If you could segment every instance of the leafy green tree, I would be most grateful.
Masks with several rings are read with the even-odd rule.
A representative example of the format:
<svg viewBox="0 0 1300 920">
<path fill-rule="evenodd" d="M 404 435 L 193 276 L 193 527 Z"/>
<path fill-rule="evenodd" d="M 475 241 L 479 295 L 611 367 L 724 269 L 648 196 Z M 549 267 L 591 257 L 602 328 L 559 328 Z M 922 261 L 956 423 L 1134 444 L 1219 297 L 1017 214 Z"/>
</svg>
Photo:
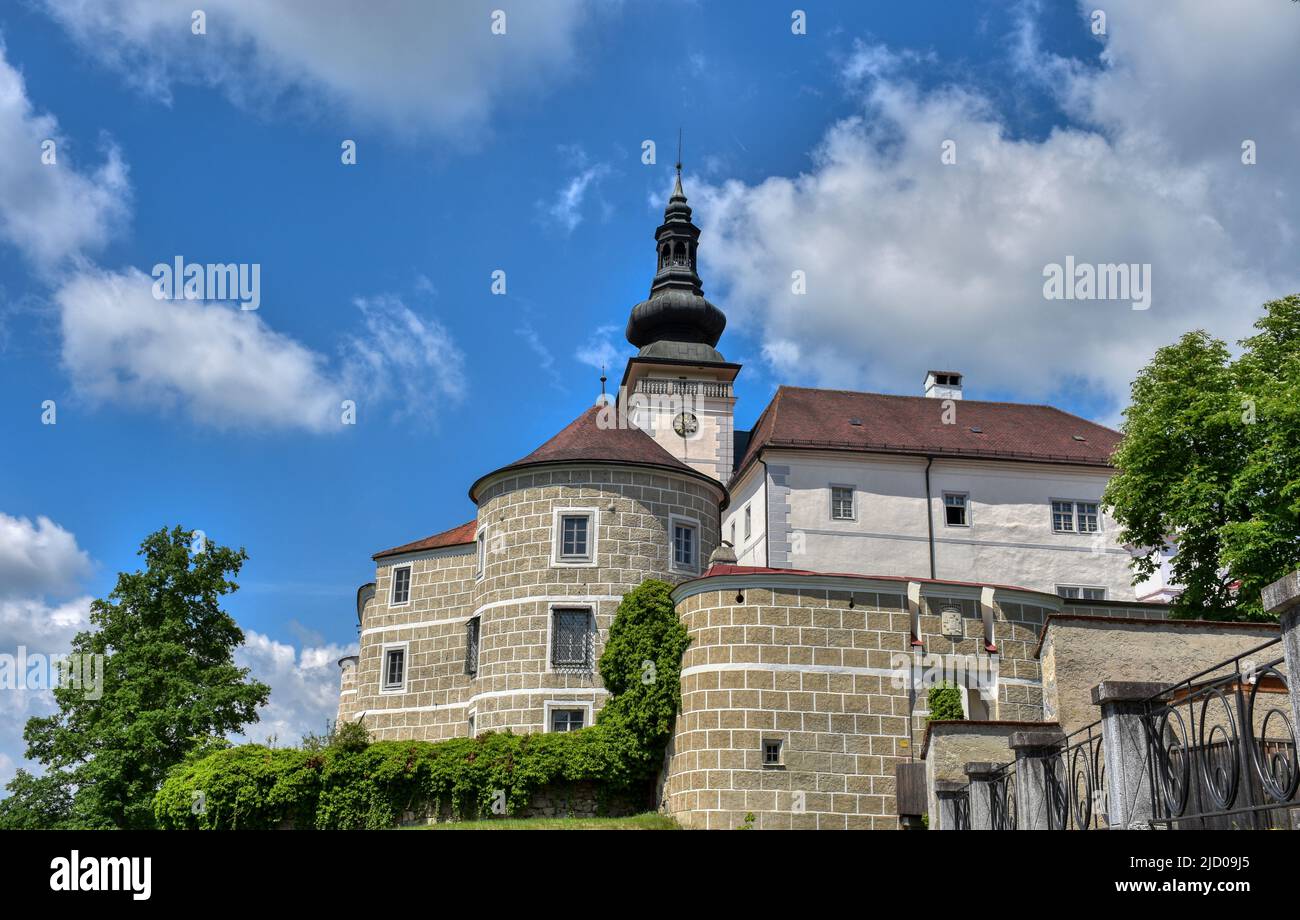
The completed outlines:
<svg viewBox="0 0 1300 920">
<path fill-rule="evenodd" d="M 637 738 L 641 749 L 655 768 L 671 735 L 675 717 L 680 705 L 680 674 L 682 657 L 691 640 L 685 627 L 678 618 L 671 597 L 672 585 L 651 578 L 626 594 L 620 604 L 598 665 L 602 680 L 611 697 L 600 713 L 600 724 L 626 728 Z"/>
<path fill-rule="evenodd" d="M 1136 577 L 1150 576 L 1159 568 L 1159 550 L 1169 538 L 1178 544 L 1170 572 L 1185 590 L 1173 604 L 1173 616 L 1231 620 L 1267 618 L 1259 600 L 1261 589 L 1300 564 L 1300 294 L 1266 303 L 1264 316 L 1254 325 L 1259 333 L 1240 342 L 1242 353 L 1234 359 L 1227 344 L 1200 330 L 1187 333 L 1177 343 L 1160 349 L 1133 383 L 1131 406 L 1125 411 L 1124 440 L 1113 458 L 1118 471 L 1106 490 L 1104 502 L 1120 526 L 1120 541 L 1150 550 L 1133 562 Z"/>
<path fill-rule="evenodd" d="M 72 819 L 72 792 L 66 774 L 57 772 L 36 776 L 20 768 L 6 787 L 10 795 L 0 800 L 0 830 L 66 829 L 74 826 Z"/>
<path fill-rule="evenodd" d="M 151 533 L 141 544 L 144 570 L 119 574 L 114 591 L 91 604 L 91 630 L 79 633 L 72 642 L 73 655 L 104 655 L 102 697 L 95 699 L 82 688 L 63 686 L 54 691 L 58 712 L 50 717 L 29 719 L 24 732 L 28 757 L 47 765 L 50 784 L 73 789 L 72 817 L 80 826 L 127 828 L 153 827 L 153 798 L 168 770 L 194 753 L 205 753 L 221 745 L 220 738 L 257 719 L 256 708 L 267 701 L 270 689 L 233 663 L 233 652 L 244 636 L 232 617 L 220 608 L 220 598 L 238 589 L 234 580 L 248 554 L 215 544 L 192 545 L 192 532 L 177 527 Z"/>
</svg>

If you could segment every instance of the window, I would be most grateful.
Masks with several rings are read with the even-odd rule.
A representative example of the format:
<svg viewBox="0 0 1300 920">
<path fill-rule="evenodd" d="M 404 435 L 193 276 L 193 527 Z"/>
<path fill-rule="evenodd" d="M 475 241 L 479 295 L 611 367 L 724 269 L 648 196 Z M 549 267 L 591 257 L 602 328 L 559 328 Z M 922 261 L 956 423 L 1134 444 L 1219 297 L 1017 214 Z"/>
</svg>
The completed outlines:
<svg viewBox="0 0 1300 920">
<path fill-rule="evenodd" d="M 393 568 L 390 603 L 395 606 L 407 604 L 410 598 L 411 566 Z"/>
<path fill-rule="evenodd" d="M 467 721 L 468 735 L 471 738 L 476 737 L 476 711 L 471 710 L 468 715 Z"/>
<path fill-rule="evenodd" d="M 385 648 L 383 657 L 382 686 L 382 691 L 401 691 L 405 688 L 406 664 L 406 646 Z"/>
<path fill-rule="evenodd" d="M 550 710 L 550 723 L 549 730 L 553 732 L 566 732 L 579 730 L 584 727 L 586 709 L 562 709 L 556 708 Z"/>
<path fill-rule="evenodd" d="M 967 493 L 944 493 L 945 521 L 947 526 L 965 527 L 969 526 L 968 497 Z"/>
<path fill-rule="evenodd" d="M 762 743 L 762 753 L 763 757 L 762 762 L 764 767 L 773 767 L 782 765 L 782 752 L 783 744 L 781 740 L 775 739 L 764 739 Z"/>
<path fill-rule="evenodd" d="M 466 628 L 466 655 L 465 668 L 466 674 L 473 676 L 477 674 L 479 658 L 480 634 L 481 618 L 476 616 L 468 620 Z"/>
<path fill-rule="evenodd" d="M 831 519 L 836 520 L 854 520 L 854 488 L 847 486 L 831 486 Z"/>
<path fill-rule="evenodd" d="M 1106 589 L 1102 587 L 1096 587 L 1057 585 L 1057 594 L 1063 598 L 1087 600 L 1106 600 Z"/>
<path fill-rule="evenodd" d="M 752 534 L 752 524 L 751 507 L 747 504 L 743 510 L 744 530 L 744 537 L 747 542 L 750 539 Z"/>
<path fill-rule="evenodd" d="M 1051 500 L 1053 532 L 1064 533 L 1097 533 L 1100 529 L 1099 506 L 1097 502 L 1064 500 Z"/>
<path fill-rule="evenodd" d="M 588 671 L 592 670 L 593 644 L 591 610 L 583 608 L 573 609 L 555 609 L 552 616 L 551 663 L 553 670 L 576 671 Z"/>
<path fill-rule="evenodd" d="M 733 520 L 730 525 L 730 541 L 734 549 L 736 545 L 737 526 L 735 521 Z"/>
<path fill-rule="evenodd" d="M 480 533 L 477 538 L 477 554 L 476 577 L 481 578 L 485 575 L 486 555 L 486 533 Z"/>
<path fill-rule="evenodd" d="M 672 544 L 672 568 L 679 571 L 698 572 L 698 525 L 691 521 L 674 517 L 671 520 Z"/>
<path fill-rule="evenodd" d="M 553 555 L 553 564 L 566 565 L 592 565 L 595 561 L 596 511 L 586 509 L 560 509 L 555 512 L 555 533 Z"/>
</svg>

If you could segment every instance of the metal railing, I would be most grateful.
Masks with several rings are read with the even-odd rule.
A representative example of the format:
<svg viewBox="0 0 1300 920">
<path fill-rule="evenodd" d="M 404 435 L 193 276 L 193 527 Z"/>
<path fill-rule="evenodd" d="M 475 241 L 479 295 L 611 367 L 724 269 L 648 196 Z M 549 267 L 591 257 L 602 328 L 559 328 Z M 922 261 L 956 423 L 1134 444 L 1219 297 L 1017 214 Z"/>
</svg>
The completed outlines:
<svg viewBox="0 0 1300 920">
<path fill-rule="evenodd" d="M 1044 763 L 1048 803 L 1048 821 L 1050 829 L 1085 830 L 1106 828 L 1105 757 L 1101 721 L 1067 735 L 1058 753 Z"/>
<path fill-rule="evenodd" d="M 1210 828 L 1300 829 L 1300 803 L 1297 799 L 1300 771 L 1297 761 L 1296 729 L 1291 720 L 1288 677 L 1279 667 L 1283 662 L 1279 639 L 1271 640 L 1192 676 L 1145 701 L 1144 717 L 1152 794 L 1153 825 L 1168 829 Z"/>
<path fill-rule="evenodd" d="M 994 776 L 991 790 L 991 822 L 994 830 L 1016 830 L 1015 781 L 1016 767 L 1015 760 L 1001 766 Z"/>
</svg>

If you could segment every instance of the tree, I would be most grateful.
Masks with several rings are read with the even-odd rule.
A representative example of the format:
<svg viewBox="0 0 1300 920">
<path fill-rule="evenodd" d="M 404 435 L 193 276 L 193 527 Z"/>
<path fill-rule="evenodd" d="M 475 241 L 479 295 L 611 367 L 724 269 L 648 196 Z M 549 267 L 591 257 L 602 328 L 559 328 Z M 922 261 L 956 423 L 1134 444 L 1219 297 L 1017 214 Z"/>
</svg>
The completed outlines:
<svg viewBox="0 0 1300 920">
<path fill-rule="evenodd" d="M 6 787 L 10 794 L 0 801 L 0 830 L 66 829 L 74 826 L 72 820 L 72 794 L 66 774 L 57 772 L 36 776 L 20 768 Z"/>
<path fill-rule="evenodd" d="M 271 690 L 233 663 L 233 650 L 243 642 L 243 634 L 232 617 L 220 608 L 220 598 L 238 589 L 234 580 L 247 556 L 245 551 L 192 540 L 191 532 L 178 527 L 156 531 L 144 540 L 138 553 L 146 559 L 144 570 L 120 574 L 112 594 L 91 604 L 91 630 L 79 633 L 72 642 L 73 656 L 104 655 L 102 696 L 94 700 L 84 687 L 62 686 L 54 691 L 58 712 L 50 717 L 29 719 L 24 732 L 28 758 L 43 762 L 64 788 L 72 787 L 72 817 L 80 826 L 128 828 L 153 827 L 153 797 L 169 769 L 195 751 L 209 749 L 217 739 L 257 719 L 256 708 L 265 703 Z"/>
<path fill-rule="evenodd" d="M 962 704 L 962 694 L 960 689 L 952 683 L 946 681 L 942 681 L 930 687 L 927 693 L 927 708 L 928 712 L 927 721 L 954 720 L 964 720 L 965 716 Z"/>
<path fill-rule="evenodd" d="M 1261 589 L 1300 563 L 1300 294 L 1266 303 L 1264 316 L 1255 324 L 1258 334 L 1240 342 L 1243 352 L 1234 360 L 1227 345 L 1202 330 L 1187 333 L 1176 344 L 1161 348 L 1132 384 L 1132 403 L 1125 413 L 1124 440 L 1112 459 L 1118 471 L 1106 490 L 1104 502 L 1120 526 L 1120 542 L 1149 549 L 1134 561 L 1135 576 L 1148 576 L 1159 568 L 1159 550 L 1169 538 L 1178 544 L 1170 572 L 1185 590 L 1173 605 L 1173 616 L 1218 619 L 1266 619 L 1260 600 Z"/>
</svg>

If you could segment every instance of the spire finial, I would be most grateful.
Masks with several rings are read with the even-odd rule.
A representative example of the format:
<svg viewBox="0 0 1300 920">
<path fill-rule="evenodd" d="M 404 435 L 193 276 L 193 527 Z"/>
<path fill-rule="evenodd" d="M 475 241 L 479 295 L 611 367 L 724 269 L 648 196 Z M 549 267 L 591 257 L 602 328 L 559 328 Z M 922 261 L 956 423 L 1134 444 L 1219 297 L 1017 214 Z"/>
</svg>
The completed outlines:
<svg viewBox="0 0 1300 920">
<path fill-rule="evenodd" d="M 681 179 L 682 165 L 681 158 L 682 136 L 682 130 L 679 126 L 679 136 L 677 156 L 677 160 L 675 164 L 676 174 L 674 189 L 671 198 L 686 200 L 685 197 Z"/>
<path fill-rule="evenodd" d="M 605 387 L 607 379 L 606 372 L 606 368 L 603 363 L 601 366 L 601 374 L 600 378 L 601 386 L 601 393 L 602 397 L 606 395 L 606 387 Z"/>
</svg>

